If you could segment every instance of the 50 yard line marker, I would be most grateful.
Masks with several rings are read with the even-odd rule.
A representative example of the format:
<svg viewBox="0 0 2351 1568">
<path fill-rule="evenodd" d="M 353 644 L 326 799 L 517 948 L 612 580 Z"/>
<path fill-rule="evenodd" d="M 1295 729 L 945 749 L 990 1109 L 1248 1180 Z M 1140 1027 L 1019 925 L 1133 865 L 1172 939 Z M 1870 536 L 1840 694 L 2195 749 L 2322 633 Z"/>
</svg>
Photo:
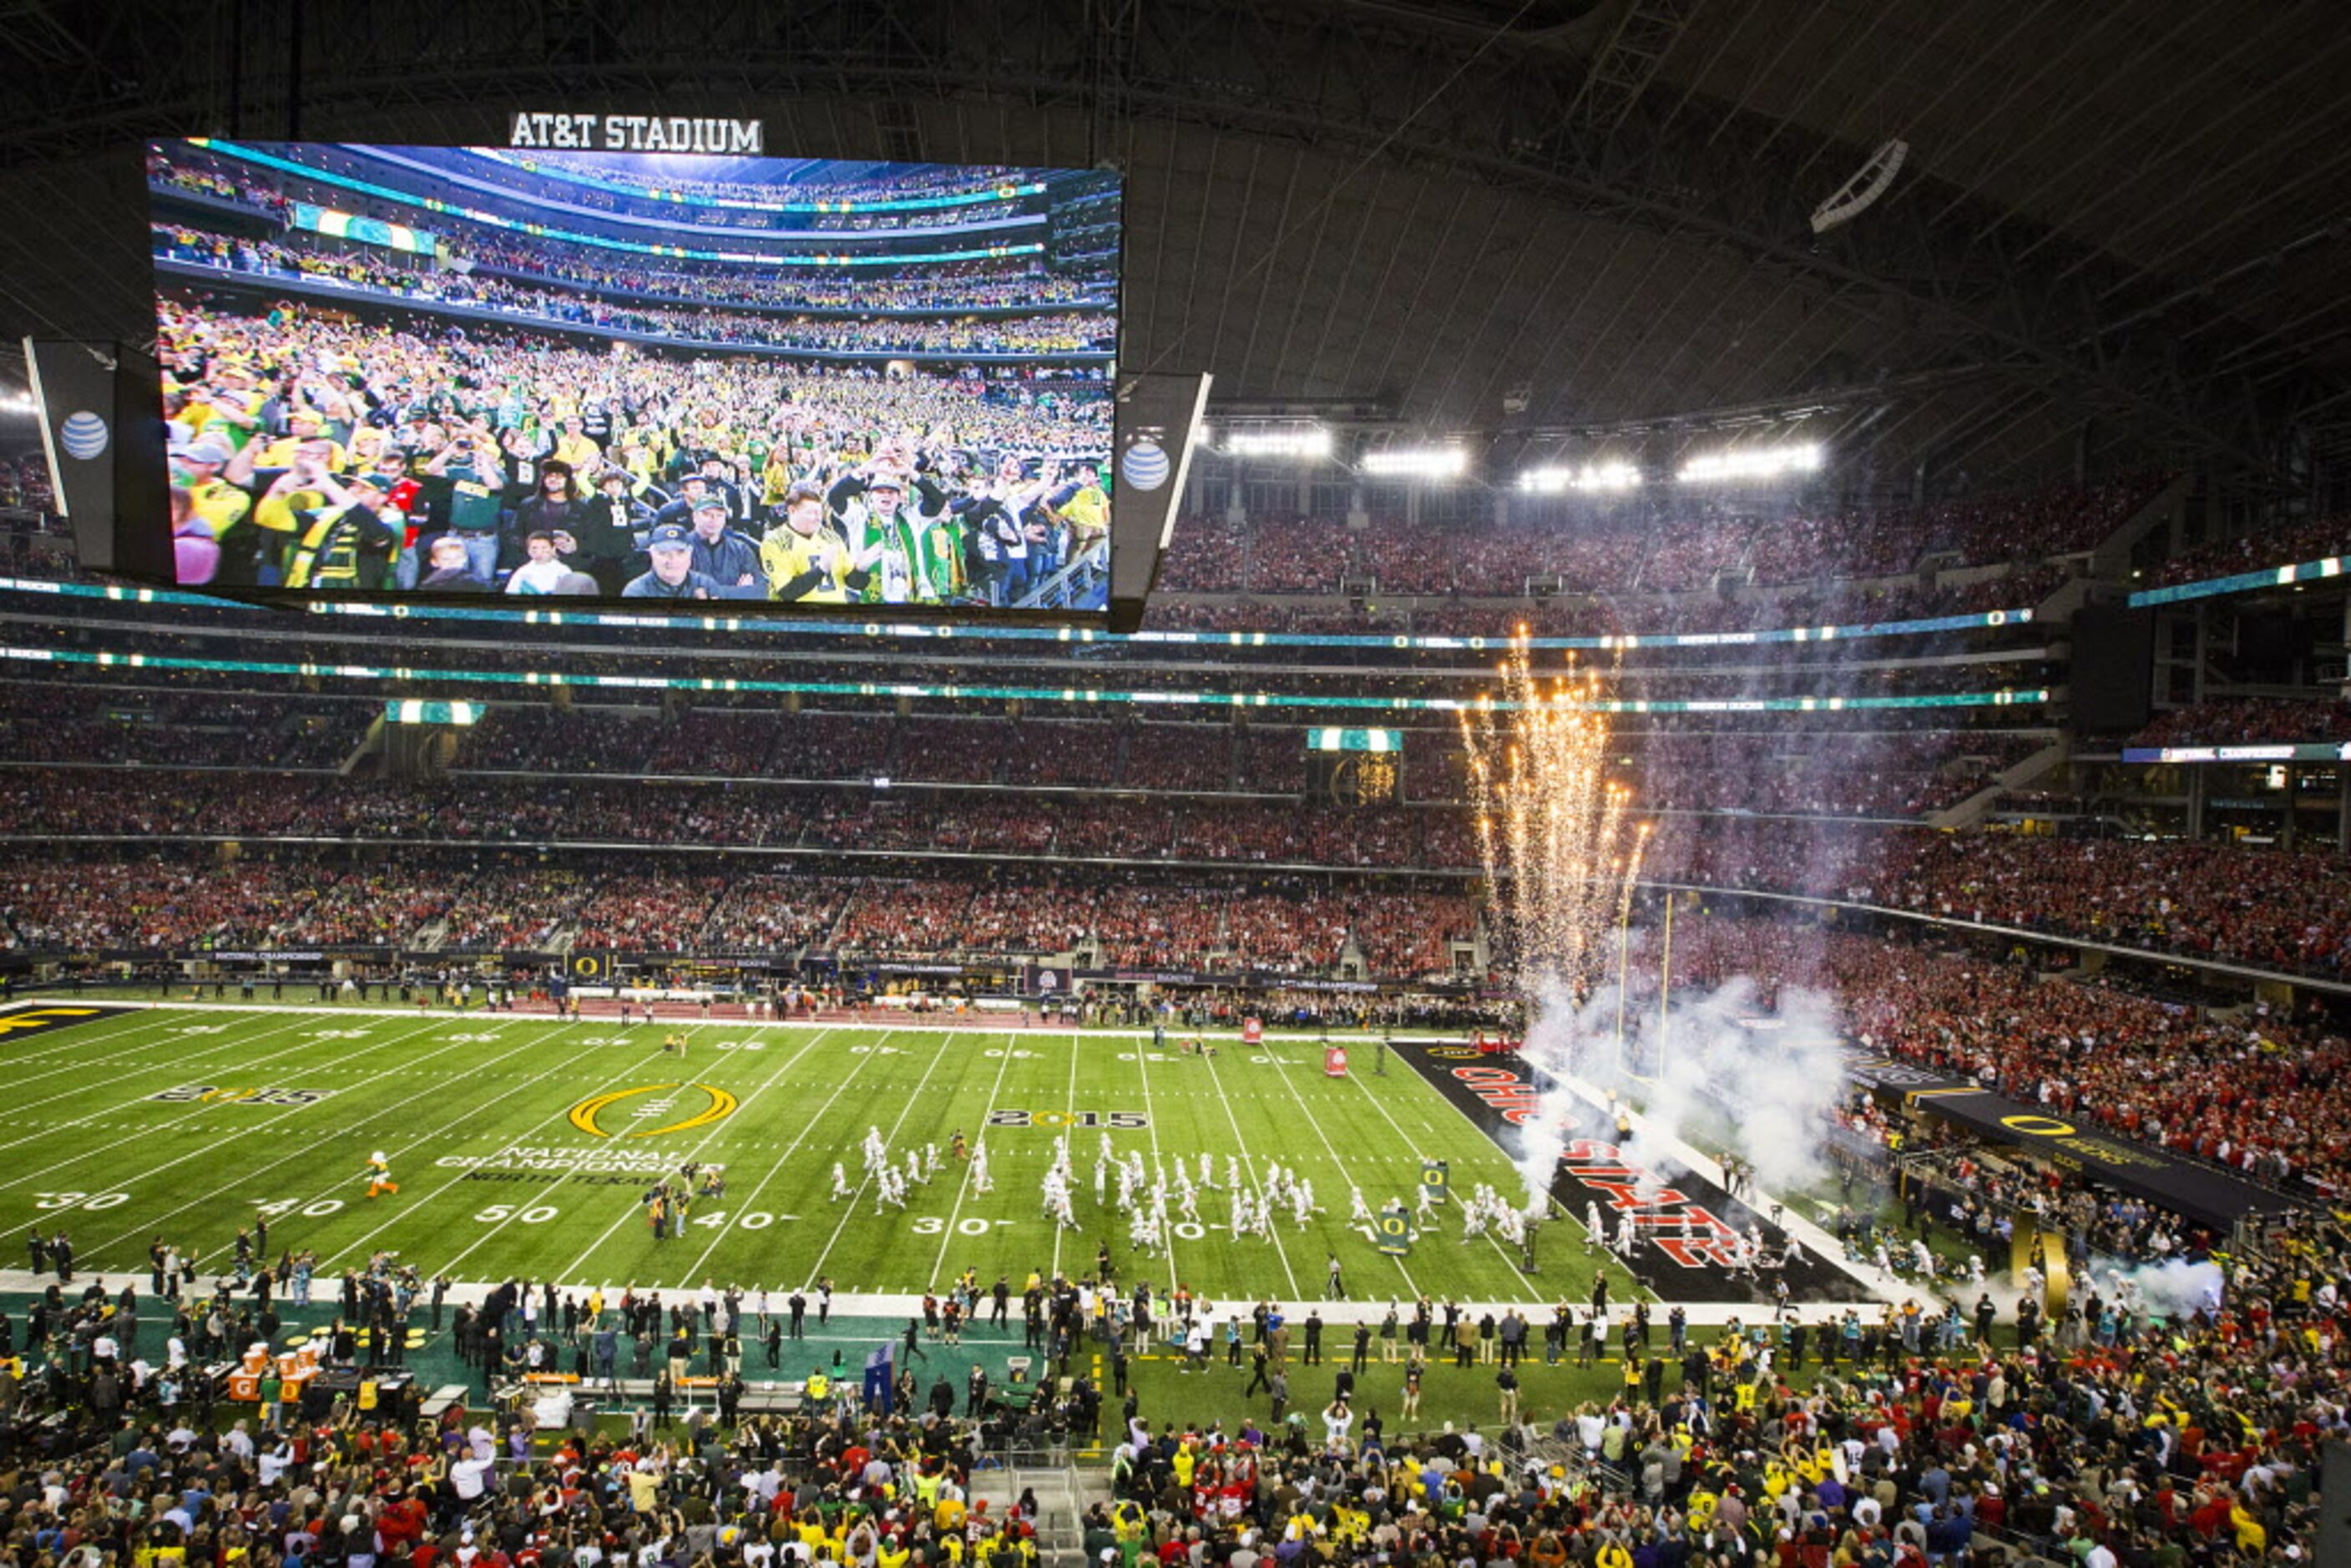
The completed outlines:
<svg viewBox="0 0 2351 1568">
<path fill-rule="evenodd" d="M 434 1271 L 444 1275 L 453 1272 L 458 1263 L 486 1244 L 504 1234 L 509 1227 L 517 1223 L 518 1216 L 538 1206 L 537 1202 L 513 1205 L 511 1210 L 504 1218 L 489 1222 L 487 1229 Z M 580 1166 L 573 1166 L 561 1173 L 554 1182 L 549 1184 L 534 1196 L 541 1202 L 567 1186 L 574 1176 L 580 1174 Z M 802 1051 L 782 1065 L 759 1087 L 763 1091 L 815 1043 L 812 1040 Z M 715 1128 L 697 1143 L 688 1158 L 698 1155 L 720 1129 Z M 695 1025 L 683 1025 L 677 1030 L 689 1042 L 697 1030 Z M 459 1184 L 452 1182 L 436 1190 L 434 1196 L 449 1190 Z M 616 1221 L 615 1228 L 632 1217 L 625 1209 Z M 605 1084 L 600 1087 L 599 1092 L 609 1088 L 614 1080 L 607 1080 Z M 567 1106 L 564 1115 L 568 1123 L 570 1109 Z M 760 1091 L 755 1090 L 752 1095 L 745 1098 L 755 1098 Z M 684 1060 L 681 1053 L 681 1063 Z"/>
<path fill-rule="evenodd" d="M 820 1028 L 799 1051 L 792 1053 L 754 1090 L 737 1103 L 737 1112 L 753 1102 L 787 1074 L 832 1031 Z M 565 1266 L 563 1272 L 569 1275 L 585 1265 L 596 1251 L 601 1249 L 614 1234 L 632 1220 L 643 1218 L 643 1207 L 641 1203 L 636 1212 L 622 1208 L 580 1256 Z M 699 1164 L 702 1153 L 724 1132 L 729 1130 L 725 1121 L 714 1125 L 696 1142 L 686 1156 L 686 1162 Z M 498 1222 L 492 1234 L 512 1221 L 513 1215 L 507 1220 Z M 591 1284 L 582 1276 L 572 1282 Z M 724 1236 L 726 1227 L 717 1227 L 718 1234 Z M 690 1026 L 686 1031 L 689 1039 L 695 1031 Z"/>
<path fill-rule="evenodd" d="M 577 1069 L 577 1058 L 556 1050 L 552 1065 L 493 1100 L 461 1112 L 430 1133 L 403 1145 L 400 1153 L 436 1141 L 476 1114 L 502 1108 L 517 1095 L 526 1092 L 561 1072 Z M 451 1192 L 460 1190 L 471 1176 L 473 1167 L 457 1170 L 438 1186 L 419 1194 L 413 1202 L 396 1206 L 381 1224 L 341 1247 L 325 1260 L 329 1265 L 340 1260 L 398 1225 L 407 1222 L 424 1206 Z M 534 1046 L 567 1043 L 563 1026 L 550 1022 L 514 1050 L 495 1059 L 500 1063 Z M 623 1067 L 624 1072 L 653 1071 L 656 1063 L 649 1059 L 640 1066 Z M 511 1145 L 515 1136 L 498 1134 L 500 1145 Z M 533 1207 L 527 1202 L 517 1207 Z"/>
<path fill-rule="evenodd" d="M 875 1059 L 869 1054 L 850 1074 L 846 1075 L 815 1113 L 804 1119 L 799 1132 L 769 1166 L 758 1183 L 742 1201 L 743 1208 L 737 1209 L 738 1215 L 754 1201 L 812 1132 L 822 1124 L 825 1113 L 865 1064 Z M 704 1250 L 688 1270 L 684 1280 L 673 1289 L 683 1291 L 690 1288 L 693 1276 L 703 1271 L 711 1255 L 728 1234 L 728 1228 L 718 1227 Z M 590 1249 L 569 1267 L 577 1269 L 610 1237 L 614 1227 L 608 1229 Z M 811 1040 L 810 1047 L 804 1047 L 800 1055 L 834 1030 L 820 1028 L 817 1040 Z M 800 1059 L 796 1054 L 794 1062 Z"/>
</svg>

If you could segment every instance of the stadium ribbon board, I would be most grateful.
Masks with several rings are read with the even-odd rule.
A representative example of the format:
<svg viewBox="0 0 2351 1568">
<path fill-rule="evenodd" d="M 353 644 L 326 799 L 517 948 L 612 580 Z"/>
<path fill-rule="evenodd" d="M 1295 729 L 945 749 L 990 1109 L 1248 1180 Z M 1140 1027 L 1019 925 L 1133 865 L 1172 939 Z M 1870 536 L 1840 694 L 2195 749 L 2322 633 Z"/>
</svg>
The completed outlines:
<svg viewBox="0 0 2351 1568">
<path fill-rule="evenodd" d="M 1630 1216 L 1645 1241 L 1624 1264 L 1643 1284 L 1667 1300 L 1770 1301 L 1771 1281 L 1785 1277 L 1793 1296 L 1803 1301 L 1868 1301 L 1869 1294 L 1846 1272 L 1808 1251 L 1795 1265 L 1766 1274 L 1740 1274 L 1731 1267 L 1733 1239 L 1754 1227 L 1775 1252 L 1784 1246 L 1787 1232 L 1695 1171 L 1651 1171 L 1634 1166 L 1614 1143 L 1617 1135 L 1598 1109 L 1578 1101 L 1557 1125 L 1563 1150 L 1550 1192 L 1563 1212 L 1578 1218 L 1595 1202 L 1609 1221 Z M 1516 1129 L 1539 1116 L 1542 1097 L 1535 1069 L 1516 1053 L 1482 1054 L 1473 1045 L 1395 1040 L 1395 1052 L 1507 1153 L 1518 1157 Z"/>
<path fill-rule="evenodd" d="M 1962 1079 L 1883 1057 L 1850 1058 L 1847 1071 L 1855 1082 L 1876 1092 L 1896 1094 L 1981 1136 L 2146 1200 L 2224 1234 L 2244 1220 L 2290 1213 L 2303 1207 L 2288 1195 L 2248 1182 L 2221 1170 L 2152 1146 L 2091 1129 Z"/>
</svg>

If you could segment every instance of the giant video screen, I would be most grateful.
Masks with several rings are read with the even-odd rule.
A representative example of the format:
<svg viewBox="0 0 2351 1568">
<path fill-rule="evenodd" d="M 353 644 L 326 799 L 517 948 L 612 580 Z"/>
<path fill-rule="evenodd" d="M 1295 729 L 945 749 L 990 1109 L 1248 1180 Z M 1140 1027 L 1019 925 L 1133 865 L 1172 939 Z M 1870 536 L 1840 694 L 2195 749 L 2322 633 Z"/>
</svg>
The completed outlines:
<svg viewBox="0 0 2351 1568">
<path fill-rule="evenodd" d="M 1121 219 L 1119 178 L 1102 172 L 693 155 L 177 140 L 147 148 L 157 331 L 169 444 L 172 572 L 180 585 L 256 597 L 369 595 L 731 601 L 792 611 L 888 607 L 1037 616 L 1100 613 L 1107 601 Z"/>
</svg>

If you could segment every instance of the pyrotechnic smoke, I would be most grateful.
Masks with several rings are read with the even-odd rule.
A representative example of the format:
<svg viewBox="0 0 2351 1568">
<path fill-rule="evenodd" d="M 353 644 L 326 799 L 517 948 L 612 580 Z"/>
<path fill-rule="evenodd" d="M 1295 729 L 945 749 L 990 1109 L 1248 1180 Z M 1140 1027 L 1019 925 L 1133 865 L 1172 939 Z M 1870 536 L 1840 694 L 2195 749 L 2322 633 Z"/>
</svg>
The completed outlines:
<svg viewBox="0 0 2351 1568">
<path fill-rule="evenodd" d="M 1771 1028 L 1751 1027 L 1761 1009 L 1750 983 L 1737 978 L 1708 993 L 1687 995 L 1666 1011 L 1620 997 L 1630 904 L 1649 829 L 1635 818 L 1630 789 L 1605 778 L 1611 727 L 1603 684 L 1593 674 L 1539 679 L 1522 636 L 1499 668 L 1506 707 L 1485 702 L 1462 723 L 1492 920 L 1508 944 L 1528 1013 L 1527 1055 L 1549 1073 L 1620 1092 L 1641 1113 L 1628 1153 L 1635 1163 L 1663 1175 L 1685 1166 L 1684 1140 L 1700 1121 L 1728 1130 L 1729 1150 L 1752 1165 L 1762 1188 L 1782 1190 L 1809 1184 L 1823 1174 L 1819 1129 L 1844 1081 L 1830 1000 L 1810 993 L 1784 993 Z M 1525 1134 L 1521 1166 L 1531 1207 L 1546 1197 L 1560 1148 L 1555 1128 L 1574 1093 L 1562 1086 Z"/>
<path fill-rule="evenodd" d="M 1620 1051 L 1616 999 L 1612 988 L 1581 1008 L 1544 1008 L 1525 1046 L 1529 1058 L 1554 1079 L 1574 1079 L 1604 1094 L 1613 1091 L 1637 1113 L 1631 1138 L 1621 1145 L 1632 1164 L 1667 1177 L 1687 1167 L 1686 1148 L 1736 1155 L 1753 1167 L 1759 1190 L 1775 1194 L 1810 1187 L 1829 1176 L 1820 1129 L 1842 1092 L 1844 1073 L 1832 998 L 1810 991 L 1783 990 L 1777 1011 L 1764 1020 L 1750 981 L 1739 977 L 1710 991 L 1677 995 L 1662 1021 L 1653 996 L 1628 1011 Z M 1571 1113 L 1578 1095 L 1564 1083 L 1546 1096 L 1541 1119 L 1522 1147 L 1521 1170 L 1531 1197 L 1548 1190 L 1559 1147 L 1555 1134 L 1533 1132 Z"/>
<path fill-rule="evenodd" d="M 2126 1297 L 2134 1301 L 2142 1315 L 2186 1320 L 2199 1310 L 2216 1311 L 2222 1300 L 2225 1276 L 2218 1264 L 2174 1260 L 2164 1263 L 2142 1265 L 2126 1270 L 2095 1270 L 2093 1282 L 2108 1300 Z"/>
</svg>

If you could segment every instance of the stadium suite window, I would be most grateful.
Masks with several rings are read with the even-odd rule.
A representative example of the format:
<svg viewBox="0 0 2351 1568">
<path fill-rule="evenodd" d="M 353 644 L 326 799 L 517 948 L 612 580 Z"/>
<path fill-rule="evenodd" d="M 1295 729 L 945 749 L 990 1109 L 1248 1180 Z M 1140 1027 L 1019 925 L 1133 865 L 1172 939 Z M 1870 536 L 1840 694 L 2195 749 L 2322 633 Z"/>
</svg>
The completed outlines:
<svg viewBox="0 0 2351 1568">
<path fill-rule="evenodd" d="M 1423 494 L 1420 505 L 1420 517 L 1424 524 L 1463 524 L 1483 520 L 1490 515 L 1492 504 L 1489 496 L 1479 488 L 1465 487 L 1433 487 Z"/>
<path fill-rule="evenodd" d="M 1252 517 L 1296 516 L 1299 510 L 1299 486 L 1293 481 L 1250 480 L 1244 482 L 1244 505 Z"/>
</svg>

